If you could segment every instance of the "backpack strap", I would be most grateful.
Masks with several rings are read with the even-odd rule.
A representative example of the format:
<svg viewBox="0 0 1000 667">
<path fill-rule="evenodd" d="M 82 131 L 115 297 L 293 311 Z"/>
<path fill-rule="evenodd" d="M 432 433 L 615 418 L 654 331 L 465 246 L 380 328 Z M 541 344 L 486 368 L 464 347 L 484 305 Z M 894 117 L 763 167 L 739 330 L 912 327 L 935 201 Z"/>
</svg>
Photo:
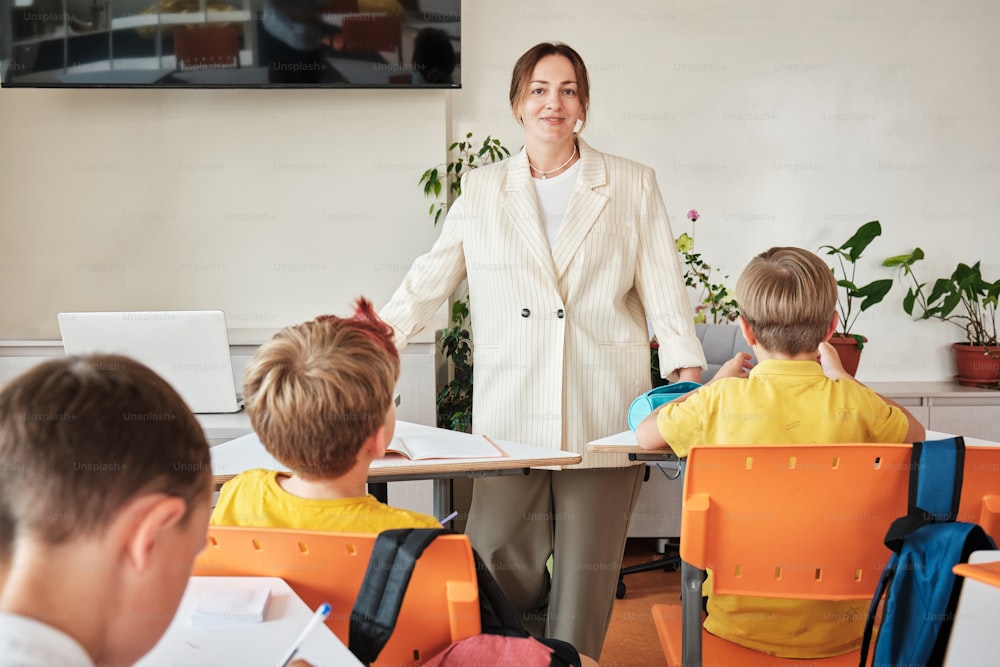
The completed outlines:
<svg viewBox="0 0 1000 667">
<path fill-rule="evenodd" d="M 879 605 L 895 573 L 898 555 L 894 553 L 890 558 L 889 562 L 883 571 L 868 611 L 861 644 L 859 667 L 867 667 L 869 651 L 873 634 L 875 620 Z"/>
<path fill-rule="evenodd" d="M 954 521 L 957 515 L 963 481 L 965 450 L 964 438 L 959 436 L 938 440 L 913 443 L 910 468 L 907 515 L 894 521 L 886 534 L 885 545 L 897 554 L 901 549 L 904 538 L 921 527 L 930 523 Z"/>
<path fill-rule="evenodd" d="M 445 529 L 426 528 L 422 529 L 396 529 L 383 531 L 377 536 L 363 581 L 351 613 L 349 633 L 349 649 L 362 663 L 369 664 L 377 658 L 394 630 L 399 611 L 416 562 L 427 546 L 439 535 L 452 533 Z"/>
<path fill-rule="evenodd" d="M 962 435 L 939 440 L 913 443 L 909 476 L 907 515 L 894 520 L 886 534 L 884 543 L 893 553 L 883 572 L 868 611 L 861 647 L 860 666 L 865 667 L 871 645 L 875 619 L 879 605 L 895 576 L 904 540 L 922 527 L 932 523 L 954 521 L 957 516 L 964 474 L 965 443 Z"/>
</svg>

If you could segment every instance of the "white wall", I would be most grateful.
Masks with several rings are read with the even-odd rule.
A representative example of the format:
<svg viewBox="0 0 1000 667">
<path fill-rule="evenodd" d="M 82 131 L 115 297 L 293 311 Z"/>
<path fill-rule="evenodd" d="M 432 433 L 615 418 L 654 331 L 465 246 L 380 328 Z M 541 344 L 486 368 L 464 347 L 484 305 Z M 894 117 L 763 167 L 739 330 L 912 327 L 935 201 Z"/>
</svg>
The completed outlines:
<svg viewBox="0 0 1000 667">
<path fill-rule="evenodd" d="M 592 110 L 584 136 L 594 147 L 643 161 L 656 169 L 676 234 L 691 229 L 683 213 L 698 208 L 697 249 L 734 278 L 753 254 L 773 245 L 816 246 L 842 242 L 861 222 L 880 218 L 885 231 L 862 261 L 860 281 L 892 275 L 878 266 L 880 259 L 921 246 L 928 254 L 921 274 L 927 281 L 958 262 L 982 260 L 988 277 L 1000 277 L 1000 240 L 994 219 L 1000 209 L 1000 54 L 995 37 L 1000 5 L 990 0 L 805 1 L 591 0 L 467 0 L 463 5 L 462 90 L 451 95 L 453 133 L 495 134 L 515 149 L 521 142 L 507 104 L 510 70 L 518 55 L 539 40 L 563 40 L 580 51 L 592 71 Z M 384 302 L 413 257 L 429 245 L 434 235 L 415 181 L 424 167 L 442 161 L 449 93 L 401 91 L 7 91 L 0 92 L 0 147 L 19 159 L 0 161 L 3 236 L 0 245 L 0 337 L 55 337 L 55 311 L 73 308 L 224 307 L 238 326 L 275 327 L 325 311 L 342 312 L 361 291 Z M 958 330 L 936 322 L 908 322 L 899 305 L 904 290 L 898 285 L 882 305 L 865 314 L 855 329 L 870 338 L 858 375 L 863 380 L 935 380 L 952 375 L 946 344 L 958 338 Z"/>
<path fill-rule="evenodd" d="M 243 90 L 48 90 L 4 89 L 0 95 L 0 142 L 7 157 L 0 161 L 0 203 L 4 207 L 0 251 L 0 338 L 59 338 L 55 315 L 62 310 L 224 308 L 232 328 L 273 329 L 327 312 L 348 313 L 353 299 L 362 292 L 379 305 L 387 300 L 419 249 L 428 247 L 436 234 L 416 181 L 424 169 L 445 159 L 445 96 L 443 91 Z"/>
<path fill-rule="evenodd" d="M 843 242 L 863 222 L 879 218 L 884 230 L 861 261 L 859 283 L 894 275 L 879 266 L 881 259 L 921 246 L 929 256 L 921 268 L 924 281 L 950 271 L 958 261 L 982 260 L 986 276 L 1000 279 L 1000 237 L 996 222 L 1000 204 L 1000 50 L 994 32 L 1000 21 L 1000 4 L 986 0 L 952 3 L 924 0 L 861 1 L 779 0 L 758 1 L 632 0 L 620 3 L 592 0 L 550 1 L 465 2 L 468 18 L 463 50 L 465 86 L 454 98 L 454 128 L 497 134 L 514 147 L 522 141 L 507 104 L 510 70 L 518 55 L 540 40 L 563 40 L 578 50 L 588 64 L 592 85 L 591 114 L 584 136 L 595 147 L 642 161 L 655 167 L 676 235 L 692 229 L 684 214 L 694 207 L 704 216 L 697 226 L 696 248 L 734 279 L 753 255 L 773 245 L 799 245 L 810 249 Z M 858 374 L 864 380 L 945 379 L 954 373 L 947 344 L 962 337 L 957 328 L 936 322 L 909 322 L 900 305 L 905 290 L 898 284 L 883 304 L 865 313 L 854 329 L 870 338 Z"/>
</svg>

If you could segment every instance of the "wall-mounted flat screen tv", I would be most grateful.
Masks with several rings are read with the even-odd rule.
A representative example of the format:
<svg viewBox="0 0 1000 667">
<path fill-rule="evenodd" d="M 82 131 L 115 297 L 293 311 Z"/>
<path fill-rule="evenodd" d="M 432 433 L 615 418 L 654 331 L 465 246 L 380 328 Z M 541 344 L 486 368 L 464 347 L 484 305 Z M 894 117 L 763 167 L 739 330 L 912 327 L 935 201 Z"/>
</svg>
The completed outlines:
<svg viewBox="0 0 1000 667">
<path fill-rule="evenodd" d="M 165 87 L 252 88 L 260 87 L 457 88 L 461 87 L 461 0 L 0 0 L 0 81 L 4 87 Z"/>
</svg>

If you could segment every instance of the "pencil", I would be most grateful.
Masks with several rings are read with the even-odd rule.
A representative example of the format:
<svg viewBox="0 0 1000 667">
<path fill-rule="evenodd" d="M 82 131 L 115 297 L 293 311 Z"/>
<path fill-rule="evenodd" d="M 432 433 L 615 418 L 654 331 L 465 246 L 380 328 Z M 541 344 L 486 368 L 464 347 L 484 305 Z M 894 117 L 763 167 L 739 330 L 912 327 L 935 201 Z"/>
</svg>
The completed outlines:
<svg viewBox="0 0 1000 667">
<path fill-rule="evenodd" d="M 331 612 L 332 608 L 329 603 L 323 602 L 316 610 L 292 645 L 282 658 L 278 663 L 278 667 L 286 667 L 290 663 L 297 653 L 302 643 L 308 635 L 315 627 L 324 622 Z"/>
</svg>

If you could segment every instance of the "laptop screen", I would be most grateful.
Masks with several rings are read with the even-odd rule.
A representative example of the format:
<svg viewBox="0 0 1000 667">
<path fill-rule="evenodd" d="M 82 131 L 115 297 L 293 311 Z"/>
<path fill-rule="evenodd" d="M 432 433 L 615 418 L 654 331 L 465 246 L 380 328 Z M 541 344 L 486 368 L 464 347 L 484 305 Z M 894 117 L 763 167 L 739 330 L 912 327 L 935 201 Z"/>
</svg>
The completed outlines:
<svg viewBox="0 0 1000 667">
<path fill-rule="evenodd" d="M 225 315 L 221 310 L 189 311 L 75 312 L 60 313 L 58 317 L 65 353 L 71 355 L 102 353 L 126 355 L 144 363 L 170 383 L 195 413 L 218 413 L 235 412 L 240 409 L 232 366 Z"/>
</svg>

